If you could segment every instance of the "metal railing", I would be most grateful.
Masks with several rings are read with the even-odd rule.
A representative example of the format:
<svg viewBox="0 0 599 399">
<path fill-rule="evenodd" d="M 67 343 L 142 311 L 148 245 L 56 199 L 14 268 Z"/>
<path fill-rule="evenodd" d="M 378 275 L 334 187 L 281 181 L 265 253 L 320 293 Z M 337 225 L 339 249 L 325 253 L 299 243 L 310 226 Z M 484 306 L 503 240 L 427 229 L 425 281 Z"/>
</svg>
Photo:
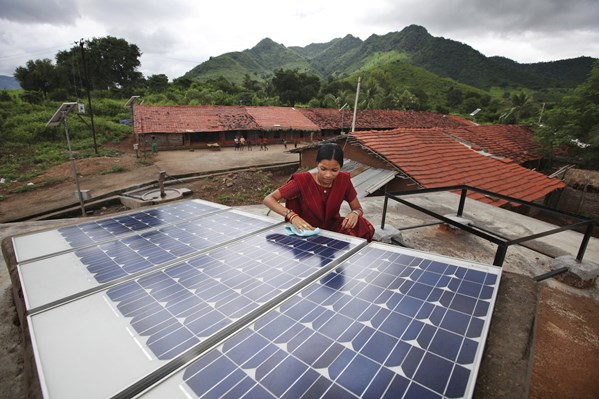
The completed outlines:
<svg viewBox="0 0 599 399">
<path fill-rule="evenodd" d="M 508 248 L 512 245 L 519 245 L 528 241 L 584 226 L 586 229 L 576 258 L 578 262 L 582 261 L 594 227 L 595 220 L 565 211 L 560 211 L 546 206 L 469 186 L 463 185 L 395 192 L 386 192 L 385 196 L 381 226 L 384 230 L 389 198 L 438 219 L 443 222 L 461 229 L 498 245 L 493 264 L 502 267 Z M 416 194 L 423 194 L 444 191 L 461 191 L 460 198 L 456 216 L 462 217 L 464 210 L 469 190 L 487 196 L 505 200 L 509 202 L 527 206 L 562 216 L 566 216 L 577 220 L 577 222 L 543 232 L 513 239 L 499 235 L 479 227 L 464 224 L 410 202 L 400 197 Z"/>
</svg>

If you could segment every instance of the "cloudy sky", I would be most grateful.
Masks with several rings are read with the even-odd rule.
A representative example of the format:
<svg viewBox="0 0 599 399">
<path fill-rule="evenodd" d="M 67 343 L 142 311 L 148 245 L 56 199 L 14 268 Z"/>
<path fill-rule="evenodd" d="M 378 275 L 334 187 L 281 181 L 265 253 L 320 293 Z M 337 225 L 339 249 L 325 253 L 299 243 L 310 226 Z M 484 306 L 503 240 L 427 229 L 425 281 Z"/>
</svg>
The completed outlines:
<svg viewBox="0 0 599 399">
<path fill-rule="evenodd" d="M 54 58 L 57 52 L 70 49 L 78 40 L 113 36 L 137 45 L 142 53 L 140 71 L 146 76 L 163 73 L 173 80 L 210 57 L 251 48 L 266 37 L 286 46 L 303 46 L 313 43 L 322 43 L 351 34 L 364 40 L 373 34 L 381 35 L 401 30 L 411 24 L 422 25 L 432 36 L 440 36 L 467 44 L 487 56 L 504 56 L 521 63 L 548 61 L 584 56 L 599 57 L 599 0 L 360 0 L 309 0 L 297 1 L 275 0 L 213 0 L 0 0 L 0 75 L 13 75 L 15 68 L 32 59 Z"/>
</svg>

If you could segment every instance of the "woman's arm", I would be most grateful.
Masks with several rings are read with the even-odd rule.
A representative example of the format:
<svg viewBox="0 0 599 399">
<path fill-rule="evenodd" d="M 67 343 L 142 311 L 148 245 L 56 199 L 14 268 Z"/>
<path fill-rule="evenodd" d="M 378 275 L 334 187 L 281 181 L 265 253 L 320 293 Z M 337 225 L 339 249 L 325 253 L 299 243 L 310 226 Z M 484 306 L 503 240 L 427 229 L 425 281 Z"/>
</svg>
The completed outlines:
<svg viewBox="0 0 599 399">
<path fill-rule="evenodd" d="M 280 191 L 277 189 L 271 193 L 264 198 L 263 203 L 266 206 L 274 212 L 282 216 L 287 217 L 290 210 L 284 206 L 279 202 L 282 198 Z"/>
<path fill-rule="evenodd" d="M 286 221 L 290 222 L 294 227 L 300 231 L 303 230 L 312 230 L 315 228 L 305 221 L 301 216 L 285 207 L 279 202 L 282 198 L 281 192 L 277 189 L 271 193 L 264 198 L 263 203 L 266 206 L 274 212 L 280 215 L 285 217 Z"/>
<path fill-rule="evenodd" d="M 354 228 L 357 224 L 360 216 L 363 216 L 363 211 L 360 203 L 357 196 L 352 200 L 349 204 L 351 211 L 347 215 L 342 222 L 341 227 L 345 229 L 350 229 Z"/>
</svg>

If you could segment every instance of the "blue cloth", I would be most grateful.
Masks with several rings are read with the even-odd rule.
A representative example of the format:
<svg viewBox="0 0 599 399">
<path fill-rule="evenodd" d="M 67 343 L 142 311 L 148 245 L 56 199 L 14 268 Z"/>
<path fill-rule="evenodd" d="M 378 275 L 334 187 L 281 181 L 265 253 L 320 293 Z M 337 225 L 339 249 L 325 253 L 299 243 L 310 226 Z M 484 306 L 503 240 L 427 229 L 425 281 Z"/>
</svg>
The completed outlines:
<svg viewBox="0 0 599 399">
<path fill-rule="evenodd" d="M 293 225 L 289 224 L 285 226 L 285 231 L 286 231 L 288 235 L 309 236 L 316 235 L 320 233 L 320 229 L 317 227 L 313 230 L 302 230 L 300 231 L 296 229 Z"/>
</svg>

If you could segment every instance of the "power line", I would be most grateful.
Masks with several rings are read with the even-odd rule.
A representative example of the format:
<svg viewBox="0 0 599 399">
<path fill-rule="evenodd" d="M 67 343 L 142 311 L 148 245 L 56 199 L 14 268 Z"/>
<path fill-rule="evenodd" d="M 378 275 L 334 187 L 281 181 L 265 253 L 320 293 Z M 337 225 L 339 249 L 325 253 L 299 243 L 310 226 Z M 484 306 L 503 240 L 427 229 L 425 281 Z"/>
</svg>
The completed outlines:
<svg viewBox="0 0 599 399">
<path fill-rule="evenodd" d="M 47 53 L 51 51 L 56 51 L 62 49 L 62 47 L 50 47 L 50 48 L 35 50 L 18 54 L 14 54 L 6 56 L 2 56 L 1 55 L 0 60 L 7 60 L 25 57 L 28 57 L 36 55 L 41 54 Z"/>
</svg>

